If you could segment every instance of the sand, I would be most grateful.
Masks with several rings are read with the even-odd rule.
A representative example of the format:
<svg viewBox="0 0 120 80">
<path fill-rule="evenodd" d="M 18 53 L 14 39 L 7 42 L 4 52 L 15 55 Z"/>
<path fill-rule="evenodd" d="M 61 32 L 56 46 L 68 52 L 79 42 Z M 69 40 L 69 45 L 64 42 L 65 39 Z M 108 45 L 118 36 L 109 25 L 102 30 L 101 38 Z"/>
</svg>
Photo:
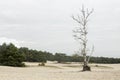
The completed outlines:
<svg viewBox="0 0 120 80">
<path fill-rule="evenodd" d="M 48 62 L 45 67 L 38 66 L 38 63 L 25 63 L 29 66 L 27 67 L 22 68 L 16 67 L 0 66 L 0 80 L 120 80 L 120 64 L 90 64 L 90 65 L 92 69 L 91 73 L 90 71 L 85 72 L 81 72 L 82 69 L 81 64 L 74 63 L 70 64 L 59 64 L 51 62 Z"/>
</svg>

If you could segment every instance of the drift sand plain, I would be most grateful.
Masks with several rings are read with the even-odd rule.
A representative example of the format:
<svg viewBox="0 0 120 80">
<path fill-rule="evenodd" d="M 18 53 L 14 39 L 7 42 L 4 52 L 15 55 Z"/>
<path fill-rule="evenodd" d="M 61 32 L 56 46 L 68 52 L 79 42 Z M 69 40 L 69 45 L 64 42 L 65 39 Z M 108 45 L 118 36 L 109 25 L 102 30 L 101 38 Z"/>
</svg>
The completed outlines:
<svg viewBox="0 0 120 80">
<path fill-rule="evenodd" d="M 120 64 L 90 64 L 90 65 L 92 69 L 92 71 L 83 72 L 79 70 L 82 70 L 82 65 L 77 63 L 65 64 L 60 64 L 52 62 L 48 62 L 45 67 L 39 66 L 38 67 L 38 63 L 25 63 L 29 66 L 27 67 L 22 68 L 18 67 L 12 67 L 4 66 L 0 66 L 0 80 L 120 80 Z"/>
</svg>

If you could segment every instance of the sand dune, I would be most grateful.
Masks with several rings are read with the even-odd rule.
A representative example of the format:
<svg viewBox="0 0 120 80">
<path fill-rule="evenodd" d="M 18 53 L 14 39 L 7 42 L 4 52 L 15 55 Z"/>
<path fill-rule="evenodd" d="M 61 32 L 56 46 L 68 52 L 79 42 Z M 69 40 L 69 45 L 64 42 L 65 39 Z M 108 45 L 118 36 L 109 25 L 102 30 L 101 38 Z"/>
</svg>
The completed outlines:
<svg viewBox="0 0 120 80">
<path fill-rule="evenodd" d="M 48 62 L 50 63 L 47 63 L 45 67 L 38 66 L 38 63 L 25 63 L 29 66 L 24 68 L 12 67 L 0 66 L 0 80 L 120 80 L 120 64 L 93 64 L 89 65 L 92 66 L 92 71 L 90 72 L 83 72 L 79 71 L 82 70 L 81 64 L 59 64 Z"/>
</svg>

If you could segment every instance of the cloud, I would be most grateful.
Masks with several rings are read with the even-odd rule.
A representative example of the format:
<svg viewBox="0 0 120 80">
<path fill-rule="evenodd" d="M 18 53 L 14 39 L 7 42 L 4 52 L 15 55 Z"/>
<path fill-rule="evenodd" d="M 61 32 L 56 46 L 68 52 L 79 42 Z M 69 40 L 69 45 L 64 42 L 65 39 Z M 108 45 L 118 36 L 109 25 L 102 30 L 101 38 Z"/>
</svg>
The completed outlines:
<svg viewBox="0 0 120 80">
<path fill-rule="evenodd" d="M 4 44 L 2 43 L 10 44 L 8 43 L 13 43 L 14 45 L 18 47 L 22 47 L 24 45 L 25 46 L 27 44 L 32 44 L 33 42 L 22 41 L 18 40 L 5 37 L 0 37 L 0 45 Z"/>
<path fill-rule="evenodd" d="M 88 9 L 94 8 L 94 11 L 90 18 L 90 21 L 88 25 L 88 32 L 89 32 L 88 36 L 88 40 L 90 44 L 94 43 L 96 50 L 96 56 L 97 54 L 101 55 L 101 53 L 102 53 L 106 54 L 108 50 L 110 54 L 118 55 L 116 53 L 119 53 L 120 37 L 119 38 L 120 30 L 119 26 L 120 16 L 120 4 L 119 6 L 120 1 L 118 0 L 0 0 L 0 44 L 4 43 L 4 42 L 8 43 L 12 43 L 19 47 L 22 46 L 28 47 L 33 49 L 37 49 L 41 50 L 41 49 L 52 52 L 58 52 L 56 51 L 67 53 L 71 53 L 77 48 L 77 44 L 73 43 L 75 41 L 73 37 L 72 36 L 72 30 L 73 28 L 78 26 L 72 19 L 70 16 L 79 14 L 79 8 L 81 8 L 81 5 L 84 4 L 86 8 L 90 8 Z M 110 50 L 116 51 L 115 54 Z"/>
</svg>

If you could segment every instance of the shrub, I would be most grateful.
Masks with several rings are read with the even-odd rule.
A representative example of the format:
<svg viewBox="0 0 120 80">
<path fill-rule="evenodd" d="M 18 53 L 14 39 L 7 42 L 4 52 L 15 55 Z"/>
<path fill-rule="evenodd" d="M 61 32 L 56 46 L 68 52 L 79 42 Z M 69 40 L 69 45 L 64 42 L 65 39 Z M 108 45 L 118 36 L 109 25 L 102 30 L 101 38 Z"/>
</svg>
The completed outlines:
<svg viewBox="0 0 120 80">
<path fill-rule="evenodd" d="M 24 59 L 24 57 L 21 52 L 20 54 L 17 47 L 16 47 L 11 43 L 8 45 L 7 46 L 4 42 L 4 44 L 0 46 L 0 64 L 6 66 L 8 66 L 21 67 L 26 65 L 23 63 L 22 63 Z"/>
</svg>

